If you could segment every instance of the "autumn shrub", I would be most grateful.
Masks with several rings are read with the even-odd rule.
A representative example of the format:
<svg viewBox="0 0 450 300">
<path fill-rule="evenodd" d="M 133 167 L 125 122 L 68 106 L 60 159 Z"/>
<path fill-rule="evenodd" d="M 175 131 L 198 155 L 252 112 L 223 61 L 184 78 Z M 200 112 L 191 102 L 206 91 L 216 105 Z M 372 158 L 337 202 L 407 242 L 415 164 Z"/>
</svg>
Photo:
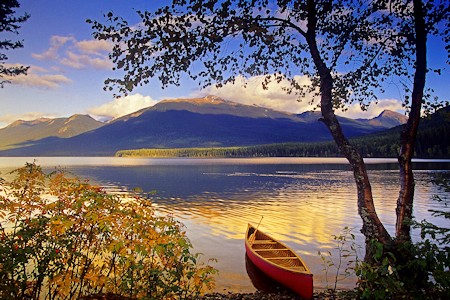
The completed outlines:
<svg viewBox="0 0 450 300">
<path fill-rule="evenodd" d="M 86 295 L 107 294 L 138 299 L 183 299 L 192 298 L 213 287 L 215 269 L 206 263 L 200 262 L 199 255 L 191 253 L 192 246 L 184 231 L 182 224 L 168 216 L 157 216 L 149 201 L 138 197 L 131 198 L 107 193 L 102 189 L 78 178 L 68 176 L 60 170 L 46 175 L 36 163 L 29 163 L 12 173 L 15 177 L 10 181 L 2 180 L 0 194 L 0 299 L 76 299 Z"/>
</svg>

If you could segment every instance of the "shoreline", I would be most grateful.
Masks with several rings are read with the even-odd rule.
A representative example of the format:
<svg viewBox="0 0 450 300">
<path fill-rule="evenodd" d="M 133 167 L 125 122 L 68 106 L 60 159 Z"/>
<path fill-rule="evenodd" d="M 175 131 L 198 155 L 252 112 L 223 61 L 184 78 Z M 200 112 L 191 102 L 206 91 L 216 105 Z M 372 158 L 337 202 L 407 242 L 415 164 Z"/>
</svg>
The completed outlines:
<svg viewBox="0 0 450 300">
<path fill-rule="evenodd" d="M 202 300 L 299 300 L 303 299 L 296 294 L 287 290 L 283 290 L 278 292 L 266 293 L 258 291 L 251 293 L 235 293 L 231 292 L 225 293 L 209 293 L 202 296 L 197 299 Z M 331 299 L 340 300 L 348 300 L 357 298 L 354 290 L 338 290 L 334 295 L 332 292 L 324 291 L 314 291 L 312 299 L 319 300 L 326 300 Z"/>
<path fill-rule="evenodd" d="M 209 293 L 194 299 L 199 300 L 302 300 L 299 296 L 287 290 L 281 290 L 276 292 L 266 293 L 259 291 L 251 293 L 237 293 L 231 292 L 223 293 L 217 292 Z M 325 300 L 329 299 L 344 300 L 356 299 L 356 296 L 353 291 L 344 291 L 339 290 L 335 294 L 325 291 L 315 291 L 312 299 L 319 300 Z M 98 294 L 94 295 L 83 296 L 80 300 L 136 300 L 133 298 L 126 298 L 113 294 Z"/>
</svg>

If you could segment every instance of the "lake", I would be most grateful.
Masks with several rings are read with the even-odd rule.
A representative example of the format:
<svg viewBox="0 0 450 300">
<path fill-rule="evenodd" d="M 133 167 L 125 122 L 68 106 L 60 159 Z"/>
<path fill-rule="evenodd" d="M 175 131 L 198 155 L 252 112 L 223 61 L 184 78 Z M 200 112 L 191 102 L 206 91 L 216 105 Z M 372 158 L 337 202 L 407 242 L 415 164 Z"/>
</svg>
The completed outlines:
<svg viewBox="0 0 450 300">
<path fill-rule="evenodd" d="M 256 225 L 263 219 L 259 228 L 287 244 L 302 256 L 313 272 L 315 288 L 325 288 L 327 282 L 318 251 L 331 251 L 336 255 L 332 235 L 339 235 L 345 226 L 352 227 L 358 244 L 363 245 L 363 238 L 359 231 L 362 223 L 357 213 L 356 188 L 351 170 L 345 159 L 339 158 L 261 158 L 239 159 L 165 159 L 90 157 L 65 157 L 45 158 L 36 158 L 36 163 L 48 171 L 61 167 L 79 176 L 87 178 L 113 192 L 124 192 L 137 188 L 147 194 L 159 213 L 173 215 L 185 224 L 195 252 L 202 252 L 205 259 L 215 258 L 219 261 L 214 265 L 220 272 L 216 278 L 218 291 L 253 292 L 258 284 L 258 278 L 248 276 L 254 272 L 245 259 L 244 236 L 248 221 Z M 378 214 L 390 233 L 394 233 L 396 201 L 398 194 L 398 168 L 395 159 L 366 159 Z M 428 219 L 442 225 L 443 220 L 432 218 L 427 210 L 443 208 L 443 204 L 431 199 L 434 194 L 447 195 L 430 181 L 437 175 L 450 176 L 450 160 L 415 160 L 416 193 L 414 213 L 417 220 Z M 8 170 L 23 166 L 25 162 L 32 162 L 35 158 L 0 157 L 0 170 L 6 178 Z M 340 288 L 353 288 L 354 278 L 340 283 Z M 415 240 L 419 238 L 418 232 L 413 232 Z M 334 283 L 333 279 L 328 278 L 330 284 Z M 361 250 L 360 259 L 364 258 Z"/>
</svg>

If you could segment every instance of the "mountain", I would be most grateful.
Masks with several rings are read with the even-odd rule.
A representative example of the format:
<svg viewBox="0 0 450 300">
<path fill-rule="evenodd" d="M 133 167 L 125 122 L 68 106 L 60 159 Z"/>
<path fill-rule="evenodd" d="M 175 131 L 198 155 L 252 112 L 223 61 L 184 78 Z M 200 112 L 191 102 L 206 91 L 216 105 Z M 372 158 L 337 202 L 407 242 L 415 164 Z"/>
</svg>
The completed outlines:
<svg viewBox="0 0 450 300">
<path fill-rule="evenodd" d="M 170 99 L 161 101 L 152 107 L 146 108 L 115 120 L 126 120 L 137 117 L 148 111 L 166 112 L 171 111 L 184 111 L 206 115 L 232 115 L 237 117 L 254 118 L 288 119 L 295 121 L 299 121 L 296 115 L 288 113 L 277 111 L 267 108 L 254 105 L 247 105 L 225 100 L 215 96 L 210 95 L 203 98 L 188 98 Z"/>
<path fill-rule="evenodd" d="M 361 119 L 363 118 L 355 119 L 351 119 L 339 116 L 336 116 L 342 125 L 355 126 L 366 127 L 370 130 L 373 130 L 373 127 L 377 127 L 387 129 L 403 124 L 407 123 L 407 117 L 399 113 L 389 110 L 385 110 L 375 118 L 369 119 Z M 308 111 L 301 114 L 297 115 L 299 118 L 305 122 L 312 122 L 318 120 L 322 117 L 320 112 L 316 111 Z"/>
<path fill-rule="evenodd" d="M 91 130 L 96 129 L 104 125 L 104 124 L 87 115 L 74 115 L 68 118 L 58 118 L 54 119 L 46 118 L 42 118 L 31 121 L 27 121 L 19 120 L 12 123 L 4 128 L 0 129 L 0 149 L 7 149 L 21 147 L 28 145 L 32 145 L 35 141 L 48 137 L 69 138 Z"/>
<path fill-rule="evenodd" d="M 388 110 L 384 110 L 381 114 L 376 117 L 372 119 L 355 119 L 358 121 L 369 124 L 373 126 L 384 128 L 386 129 L 394 127 L 407 122 L 407 117 L 404 115 Z"/>
<path fill-rule="evenodd" d="M 224 100 L 213 96 L 208 96 L 203 98 L 187 99 L 175 99 L 162 101 L 153 106 L 114 120 L 100 128 L 66 139 L 52 137 L 36 141 L 34 145 L 6 151 L 1 151 L 0 155 L 5 156 L 106 156 L 114 155 L 116 151 L 126 149 L 153 148 L 215 147 L 256 145 L 291 142 L 313 142 L 330 140 L 331 136 L 324 124 L 315 119 L 303 118 L 299 115 L 281 112 L 253 105 L 246 105 Z M 378 131 L 382 128 L 359 121 L 343 118 L 342 128 L 349 137 L 362 135 Z"/>
<path fill-rule="evenodd" d="M 419 127 L 415 142 L 414 156 L 418 158 L 450 158 L 450 139 L 447 137 L 450 136 L 450 105 L 438 110 L 432 114 L 422 118 Z M 362 155 L 366 157 L 397 157 L 400 149 L 400 137 L 403 126 L 397 126 L 387 130 L 353 139 L 352 141 L 359 149 Z"/>
</svg>

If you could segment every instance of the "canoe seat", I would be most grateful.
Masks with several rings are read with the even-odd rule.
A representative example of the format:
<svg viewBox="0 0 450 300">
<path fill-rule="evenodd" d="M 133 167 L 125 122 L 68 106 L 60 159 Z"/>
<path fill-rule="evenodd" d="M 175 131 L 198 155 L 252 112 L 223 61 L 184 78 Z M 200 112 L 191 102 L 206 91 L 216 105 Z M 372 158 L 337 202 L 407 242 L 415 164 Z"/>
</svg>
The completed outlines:
<svg viewBox="0 0 450 300">
<path fill-rule="evenodd" d="M 271 258 L 264 258 L 267 260 L 281 267 L 292 270 L 293 271 L 301 271 L 300 269 L 296 269 L 294 268 L 301 267 L 302 267 L 302 265 L 300 261 L 299 261 L 297 257 L 275 257 Z"/>
<path fill-rule="evenodd" d="M 289 267 L 289 269 L 296 271 L 306 271 L 306 269 L 304 267 L 300 266 L 296 267 Z"/>
<path fill-rule="evenodd" d="M 252 243 L 255 244 L 276 244 L 278 243 L 272 240 L 256 240 Z"/>
<path fill-rule="evenodd" d="M 258 252 L 269 251 L 286 251 L 286 250 L 290 251 L 289 249 L 285 248 L 272 248 L 268 249 L 253 249 L 253 250 Z"/>
</svg>

